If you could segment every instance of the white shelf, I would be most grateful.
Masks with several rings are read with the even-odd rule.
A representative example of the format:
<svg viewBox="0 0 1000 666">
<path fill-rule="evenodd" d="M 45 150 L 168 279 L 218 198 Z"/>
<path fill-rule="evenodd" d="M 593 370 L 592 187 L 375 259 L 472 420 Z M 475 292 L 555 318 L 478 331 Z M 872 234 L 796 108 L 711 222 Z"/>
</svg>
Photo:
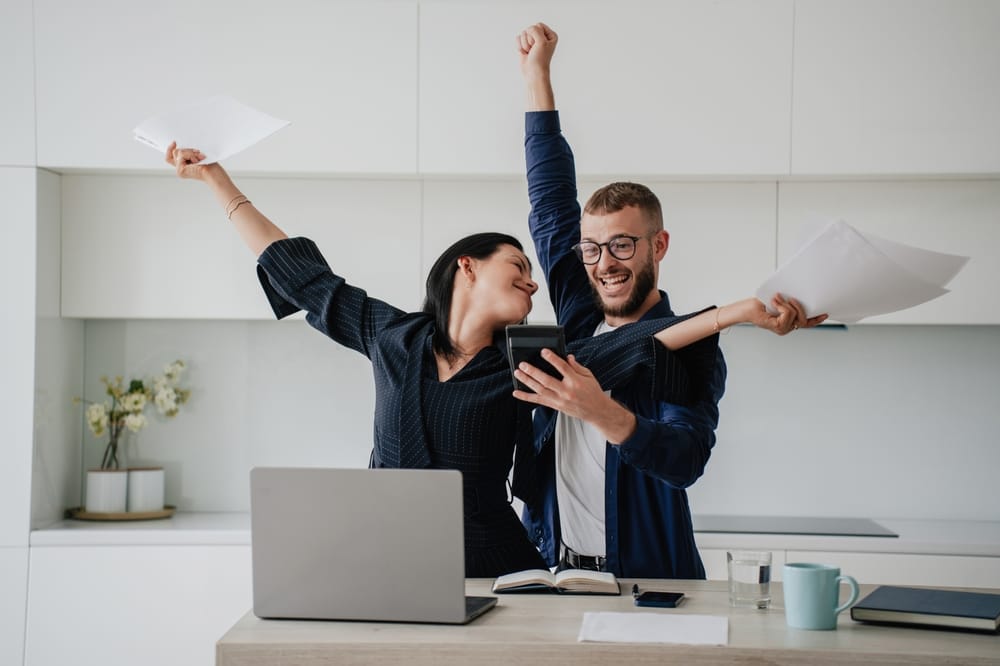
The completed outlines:
<svg viewBox="0 0 1000 666">
<path fill-rule="evenodd" d="M 104 546 L 111 545 L 134 546 L 175 545 L 250 545 L 250 515 L 245 512 L 200 512 L 186 513 L 180 512 L 167 519 L 139 521 L 110 521 L 106 522 L 71 520 L 59 521 L 43 529 L 32 531 L 30 538 L 30 547 L 49 546 Z"/>
</svg>

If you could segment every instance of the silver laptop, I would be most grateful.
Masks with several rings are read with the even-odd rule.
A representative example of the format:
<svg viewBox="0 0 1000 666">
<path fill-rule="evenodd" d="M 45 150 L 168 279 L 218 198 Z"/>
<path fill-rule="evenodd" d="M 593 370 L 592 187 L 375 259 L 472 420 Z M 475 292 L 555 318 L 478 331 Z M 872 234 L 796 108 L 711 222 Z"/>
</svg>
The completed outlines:
<svg viewBox="0 0 1000 666">
<path fill-rule="evenodd" d="M 453 470 L 286 468 L 255 468 L 251 470 L 251 523 L 254 615 L 264 618 L 382 621 L 464 624 L 496 605 L 496 597 L 465 597 L 465 583 L 461 473 Z"/>
</svg>

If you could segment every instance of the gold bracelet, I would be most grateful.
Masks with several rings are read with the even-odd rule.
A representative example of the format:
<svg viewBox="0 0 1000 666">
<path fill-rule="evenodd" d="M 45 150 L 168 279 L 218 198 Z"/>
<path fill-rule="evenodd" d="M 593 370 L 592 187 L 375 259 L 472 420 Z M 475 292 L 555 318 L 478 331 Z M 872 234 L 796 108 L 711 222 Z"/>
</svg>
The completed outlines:
<svg viewBox="0 0 1000 666">
<path fill-rule="evenodd" d="M 716 307 L 716 316 L 714 324 L 713 333 L 718 335 L 720 332 L 720 327 L 719 318 L 721 311 L 722 307 Z"/>
<path fill-rule="evenodd" d="M 236 204 L 228 214 L 228 219 L 231 220 L 232 216 L 236 211 L 239 207 L 245 204 L 250 204 L 252 203 L 249 199 L 245 199 Z"/>
<path fill-rule="evenodd" d="M 226 205 L 225 209 L 227 216 L 227 218 L 231 218 L 233 211 L 242 203 L 249 201 L 245 195 L 240 194 L 235 197 Z M 235 203 L 240 199 L 244 200 L 239 203 Z M 236 205 L 234 206 L 234 202 Z"/>
</svg>

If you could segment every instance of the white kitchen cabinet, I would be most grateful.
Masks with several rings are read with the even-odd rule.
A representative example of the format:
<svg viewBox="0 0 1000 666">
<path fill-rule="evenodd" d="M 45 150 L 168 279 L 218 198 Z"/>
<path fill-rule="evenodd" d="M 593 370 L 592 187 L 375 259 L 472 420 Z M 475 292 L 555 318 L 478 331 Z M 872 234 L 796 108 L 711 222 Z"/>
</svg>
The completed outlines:
<svg viewBox="0 0 1000 666">
<path fill-rule="evenodd" d="M 121 666 L 137 664 L 209 666 L 215 663 L 215 641 L 252 606 L 251 560 L 249 545 L 95 546 L 32 546 L 24 664 L 28 666 L 46 666 L 50 664 L 88 663 Z"/>
<path fill-rule="evenodd" d="M 147 117 L 215 94 L 225 94 L 293 124 L 226 163 L 231 169 L 281 173 L 413 173 L 416 162 L 416 2 L 331 2 L 292 0 L 286 3 L 182 0 L 168 3 L 99 0 L 85 4 L 64 0 L 38 0 L 35 5 L 38 165 L 56 168 L 162 169 L 164 158 L 132 138 L 132 129 Z"/>
<path fill-rule="evenodd" d="M 0 283 L 6 285 L 4 307 L 0 309 L 0 328 L 3 332 L 3 342 L 0 346 L 0 367 L 4 368 L 3 379 L 0 383 L 0 423 L 4 424 L 4 464 L 0 466 L 0 546 L 27 546 L 30 523 L 32 444 L 34 425 L 34 359 L 36 323 L 34 314 L 36 306 L 36 169 L 24 167 L 0 167 L 0 217 L 3 227 L 4 247 L 8 249 L 0 266 Z"/>
<path fill-rule="evenodd" d="M 764 547 L 757 548 L 749 547 L 734 547 L 729 549 L 699 548 L 699 552 L 706 570 L 706 576 L 708 580 L 728 580 L 727 552 L 731 550 L 755 550 L 766 551 L 771 549 Z M 785 552 L 780 550 L 772 551 L 772 558 L 771 581 L 782 581 L 782 568 L 785 562 Z"/>
<path fill-rule="evenodd" d="M 0 6 L 0 88 L 3 92 L 3 102 L 0 106 L 0 165 L 21 166 L 33 166 L 35 162 L 35 149 L 34 62 L 31 0 L 5 0 Z"/>
<path fill-rule="evenodd" d="M 814 562 L 838 566 L 843 574 L 853 576 L 859 583 L 899 585 L 958 587 L 980 587 L 995 588 L 1000 586 L 1000 557 L 919 554 L 823 551 L 802 551 L 790 550 L 785 553 L 785 562 Z"/>
<path fill-rule="evenodd" d="M 68 175 L 63 176 L 62 215 L 63 226 L 62 311 L 63 317 L 104 318 L 168 318 L 273 319 L 256 277 L 255 261 L 204 184 L 167 177 Z M 260 210 L 292 236 L 307 236 L 316 241 L 336 273 L 405 310 L 419 307 L 420 187 L 416 181 L 371 181 L 237 178 L 237 183 Z"/>
<path fill-rule="evenodd" d="M 876 584 L 953 587 L 997 587 L 1000 583 L 1000 557 L 905 553 L 797 550 L 773 550 L 765 546 L 759 548 L 740 546 L 740 550 L 772 550 L 772 581 L 783 580 L 783 565 L 792 562 L 815 562 L 840 567 L 842 574 L 853 576 L 859 583 Z M 728 580 L 726 553 L 730 549 L 698 548 L 709 580 Z"/>
<path fill-rule="evenodd" d="M 791 169 L 793 174 L 899 174 L 1000 173 L 1000 85 L 1000 3 L 975 0 L 798 0 L 795 4 L 795 38 Z"/>
<path fill-rule="evenodd" d="M 561 35 L 552 70 L 557 106 L 562 112 L 563 127 L 575 147 L 579 171 L 588 174 L 785 174 L 789 172 L 793 4 L 791 0 L 702 2 L 683 0 L 656 3 L 640 0 L 620 2 L 466 3 L 429 1 L 420 3 L 420 171 L 424 173 L 523 173 L 522 147 L 525 88 L 520 73 L 514 37 L 525 27 L 543 19 Z"/>
<path fill-rule="evenodd" d="M 851 182 L 781 183 L 779 189 L 778 257 L 780 263 L 793 256 L 801 240 L 832 220 L 842 220 L 862 232 L 929 250 L 972 257 L 965 267 L 947 286 L 951 292 L 921 305 L 895 313 L 865 319 L 862 323 L 908 324 L 1000 324 L 1000 303 L 995 289 L 1000 277 L 1000 179 L 962 181 Z"/>
<path fill-rule="evenodd" d="M 21 665 L 23 660 L 25 625 L 25 611 L 27 596 L 28 564 L 28 547 L 8 547 L 0 546 L 0 590 L 4 590 L 0 597 L 0 664 Z"/>
</svg>

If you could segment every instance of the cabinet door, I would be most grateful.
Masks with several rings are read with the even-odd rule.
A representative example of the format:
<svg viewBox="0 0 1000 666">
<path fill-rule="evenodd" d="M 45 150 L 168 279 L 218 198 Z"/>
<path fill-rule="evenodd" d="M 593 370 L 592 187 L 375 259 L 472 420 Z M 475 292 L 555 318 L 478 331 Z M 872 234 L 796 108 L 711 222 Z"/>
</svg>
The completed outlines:
<svg viewBox="0 0 1000 666">
<path fill-rule="evenodd" d="M 768 550 L 764 548 L 741 547 L 731 549 L 699 548 L 699 553 L 703 562 L 708 580 L 728 580 L 728 571 L 727 554 L 728 550 Z M 771 581 L 782 581 L 782 569 L 785 562 L 785 551 L 775 550 L 772 555 Z M 740 535 L 741 539 L 746 539 L 748 535 Z"/>
<path fill-rule="evenodd" d="M 0 217 L 3 226 L 4 246 L 9 249 L 0 265 L 0 283 L 5 284 L 5 305 L 0 311 L 0 328 L 3 332 L 3 343 L 0 347 L 0 365 L 4 370 L 0 383 L 0 420 L 4 425 L 6 456 L 0 468 L 0 546 L 28 546 L 34 425 L 36 393 L 33 389 L 35 378 L 34 354 L 36 335 L 35 309 L 36 305 L 36 170 L 32 168 L 0 167 Z"/>
<path fill-rule="evenodd" d="M 788 173 L 792 31 L 792 1 L 777 0 L 749 3 L 729 1 L 708 3 L 686 0 L 653 3 L 638 0 L 611 3 L 559 3 L 531 4 L 422 2 L 420 9 L 420 171 L 430 173 L 522 173 L 524 86 L 520 76 L 515 34 L 543 17 L 560 35 L 553 73 L 558 108 L 563 111 L 563 125 L 574 146 L 581 174 L 703 174 Z"/>
<path fill-rule="evenodd" d="M 866 553 L 799 551 L 786 552 L 786 562 L 817 562 L 840 567 L 842 574 L 852 576 L 860 583 L 899 585 L 996 588 L 1000 579 L 1000 557 L 986 557 L 889 553 Z"/>
<path fill-rule="evenodd" d="M 0 597 L 0 663 L 14 665 L 23 663 L 23 652 L 25 633 L 25 611 L 27 596 L 28 562 L 28 547 L 8 547 L 0 546 L 0 589 L 3 593 Z"/>
<path fill-rule="evenodd" d="M 273 319 L 255 273 L 255 260 L 203 185 L 171 178 L 89 176 L 63 176 L 63 219 L 62 310 L 63 317 Z M 316 241 L 336 273 L 378 297 L 410 311 L 419 305 L 419 266 L 420 200 L 418 183 L 406 181 L 365 181 L 239 178 L 239 185 L 261 210 L 292 236 L 307 236 Z"/>
<path fill-rule="evenodd" d="M 3 91 L 3 102 L 0 106 L 0 165 L 27 166 L 35 164 L 34 69 L 32 26 L 32 0 L 5 0 L 0 6 L 0 87 Z"/>
<path fill-rule="evenodd" d="M 839 218 L 861 231 L 902 243 L 930 250 L 972 257 L 963 269 L 947 286 L 951 292 L 921 305 L 895 313 L 865 319 L 862 323 L 911 324 L 1000 324 L 1000 302 L 994 289 L 1000 280 L 1000 180 L 959 181 L 783 183 L 779 187 L 779 220 L 778 247 L 779 263 L 795 253 L 801 239 L 819 226 Z"/>
<path fill-rule="evenodd" d="M 1000 45 L 1000 3 L 977 0 L 798 0 L 795 5 L 794 110 L 792 137 L 792 174 L 828 174 L 995 173 L 1000 171 Z"/>
<path fill-rule="evenodd" d="M 88 662 L 111 666 L 136 664 L 209 666 L 215 663 L 215 643 L 252 605 L 251 559 L 249 546 L 87 546 L 79 547 L 32 547 L 25 660 L 27 666 L 78 663 L 84 654 Z"/>
<path fill-rule="evenodd" d="M 101 0 L 85 3 L 43 0 L 35 1 L 37 46 L 38 163 L 50 167 L 165 169 L 162 156 L 132 139 L 132 129 L 149 116 L 216 94 L 226 94 L 292 124 L 226 163 L 229 168 L 269 172 L 413 173 L 416 161 L 416 130 L 412 114 L 416 106 L 416 2 L 324 2 L 293 0 L 284 3 L 183 0 L 166 3 Z"/>
</svg>

